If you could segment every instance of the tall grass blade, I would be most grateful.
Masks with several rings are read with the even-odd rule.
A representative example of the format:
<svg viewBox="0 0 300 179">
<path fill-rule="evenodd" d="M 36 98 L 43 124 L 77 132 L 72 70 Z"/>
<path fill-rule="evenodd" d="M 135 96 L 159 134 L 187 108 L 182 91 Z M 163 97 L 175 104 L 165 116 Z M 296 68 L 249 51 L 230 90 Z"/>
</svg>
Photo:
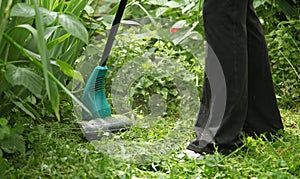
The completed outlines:
<svg viewBox="0 0 300 179">
<path fill-rule="evenodd" d="M 44 37 L 45 35 L 44 28 L 42 20 L 42 16 L 39 9 L 37 0 L 33 0 L 35 12 L 36 12 L 35 21 L 36 19 L 36 26 L 38 34 L 37 33 L 39 43 L 38 48 L 41 58 L 42 62 L 43 70 L 44 77 L 46 89 L 52 108 L 55 114 L 57 119 L 60 120 L 59 107 L 59 94 L 58 90 L 57 85 L 54 81 L 49 79 L 48 75 L 48 71 L 50 73 L 52 72 L 51 68 L 50 63 L 47 56 L 47 46 L 46 41 Z"/>
</svg>

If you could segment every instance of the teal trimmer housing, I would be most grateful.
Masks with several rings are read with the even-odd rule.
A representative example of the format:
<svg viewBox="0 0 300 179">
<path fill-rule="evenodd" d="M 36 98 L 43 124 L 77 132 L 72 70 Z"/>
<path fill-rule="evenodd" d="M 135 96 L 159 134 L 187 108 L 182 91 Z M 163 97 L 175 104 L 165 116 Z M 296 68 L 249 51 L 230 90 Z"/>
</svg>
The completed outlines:
<svg viewBox="0 0 300 179">
<path fill-rule="evenodd" d="M 107 100 L 105 93 L 105 79 L 106 73 L 108 69 L 106 65 L 107 60 L 112 47 L 113 42 L 116 34 L 125 8 L 128 0 L 121 0 L 120 4 L 119 6 L 109 34 L 108 40 L 105 46 L 101 61 L 99 65 L 95 67 L 86 83 L 83 94 L 82 99 L 83 104 L 90 110 L 88 111 L 82 110 L 82 120 L 79 125 L 83 131 L 85 138 L 90 141 L 93 140 L 97 140 L 101 139 L 104 132 L 110 132 L 119 131 L 123 129 L 127 128 L 132 125 L 131 120 L 125 116 L 121 115 L 112 115 L 110 106 Z"/>
<path fill-rule="evenodd" d="M 82 116 L 84 120 L 88 120 L 96 118 L 103 118 L 111 116 L 111 109 L 106 97 L 105 92 L 105 79 L 106 73 L 108 69 L 106 66 L 99 66 L 95 67 L 88 80 L 85 87 L 83 94 L 82 101 L 90 111 L 91 113 L 90 115 L 87 111 L 83 111 Z"/>
</svg>

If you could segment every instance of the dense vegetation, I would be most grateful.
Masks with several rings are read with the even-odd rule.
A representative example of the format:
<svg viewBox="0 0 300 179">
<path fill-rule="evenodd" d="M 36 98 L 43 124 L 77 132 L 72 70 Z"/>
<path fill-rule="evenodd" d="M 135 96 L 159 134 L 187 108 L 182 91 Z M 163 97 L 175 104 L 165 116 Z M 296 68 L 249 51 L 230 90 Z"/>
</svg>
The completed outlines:
<svg viewBox="0 0 300 179">
<path fill-rule="evenodd" d="M 25 178 L 75 178 L 173 178 L 228 177 L 299 178 L 300 130 L 300 95 L 299 91 L 300 83 L 300 3 L 296 0 L 255 0 L 255 7 L 263 25 L 267 39 L 276 93 L 286 128 L 286 132 L 276 142 L 267 142 L 261 139 L 245 138 L 245 145 L 229 156 L 223 156 L 219 154 L 209 155 L 200 161 L 195 161 L 180 155 L 181 151 L 192 136 L 193 119 L 183 123 L 178 118 L 190 117 L 178 104 L 197 106 L 199 104 L 184 101 L 175 81 L 178 77 L 182 83 L 197 86 L 195 94 L 200 94 L 203 71 L 203 60 L 196 60 L 203 57 L 204 48 L 194 53 L 184 48 L 184 42 L 203 41 L 203 30 L 201 17 L 203 0 L 157 0 L 129 1 L 125 14 L 123 25 L 120 29 L 120 34 L 127 34 L 118 36 L 108 63 L 109 69 L 106 82 L 106 90 L 109 101 L 113 103 L 114 98 L 111 93 L 118 88 L 124 87 L 114 77 L 128 64 L 144 70 L 144 74 L 131 84 L 128 102 L 120 105 L 130 105 L 134 114 L 141 119 L 155 118 L 156 125 L 149 124 L 148 128 L 139 126 L 116 136 L 127 142 L 138 141 L 141 146 L 164 139 L 171 140 L 173 131 L 177 130 L 176 125 L 180 123 L 184 132 L 175 135 L 180 139 L 174 148 L 166 149 L 165 153 L 151 156 L 154 152 L 146 153 L 144 158 L 126 160 L 103 152 L 101 146 L 114 147 L 104 143 L 90 143 L 85 141 L 76 123 L 78 117 L 74 111 L 75 106 L 82 107 L 79 96 L 74 89 L 74 83 L 83 83 L 89 73 L 80 68 L 86 60 L 93 59 L 91 66 L 95 66 L 101 51 L 116 8 L 117 0 L 31 0 L 33 1 L 9 0 L 0 2 L 0 147 L 0 177 Z M 141 34 L 146 30 L 163 23 L 162 19 L 175 23 L 171 30 L 185 29 L 195 36 L 186 36 L 182 39 L 172 39 L 172 31 L 164 31 L 171 34 L 165 40 L 147 36 L 138 40 L 132 38 L 137 32 L 125 27 L 134 21 L 130 21 L 144 17 L 148 18 L 152 26 L 146 25 L 139 30 Z M 151 113 L 151 100 L 164 104 L 166 108 L 162 116 Z M 155 67 L 146 59 L 151 59 L 153 54 L 159 58 L 166 59 L 163 64 Z M 169 70 L 173 63 L 180 64 L 182 68 Z M 133 63 L 132 58 L 141 60 Z M 119 112 L 116 104 L 114 111 Z"/>
</svg>

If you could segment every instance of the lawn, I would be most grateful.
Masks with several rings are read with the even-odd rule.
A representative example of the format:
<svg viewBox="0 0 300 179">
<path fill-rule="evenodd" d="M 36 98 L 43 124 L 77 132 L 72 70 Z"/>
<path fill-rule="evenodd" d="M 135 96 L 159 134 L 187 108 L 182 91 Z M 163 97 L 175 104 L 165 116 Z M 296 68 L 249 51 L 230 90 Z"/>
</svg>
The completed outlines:
<svg viewBox="0 0 300 179">
<path fill-rule="evenodd" d="M 25 156 L 13 155 L 10 161 L 12 167 L 8 169 L 4 175 L 13 178 L 299 178 L 300 176 L 300 110 L 281 110 L 285 126 L 285 133 L 275 141 L 271 142 L 266 141 L 261 137 L 256 139 L 248 137 L 244 137 L 244 145 L 226 157 L 218 153 L 211 155 L 207 155 L 203 160 L 195 160 L 187 157 L 181 154 L 189 140 L 193 137 L 192 130 L 192 126 L 181 126 L 181 129 L 186 129 L 189 131 L 181 131 L 177 129 L 178 133 L 174 132 L 176 121 L 169 119 L 158 119 L 157 125 L 150 126 L 149 128 L 140 128 L 136 127 L 121 133 L 115 134 L 114 139 L 103 139 L 103 141 L 97 141 L 89 142 L 84 139 L 81 131 L 70 115 L 66 117 L 62 123 L 54 122 L 50 122 L 42 125 L 34 126 L 35 130 L 28 134 L 29 141 L 28 148 Z M 187 123 L 181 125 L 189 125 L 192 123 Z"/>
<path fill-rule="evenodd" d="M 199 102 L 204 73 L 205 48 L 205 37 L 202 18 L 203 0 L 129 0 L 107 64 L 109 68 L 105 78 L 105 93 L 114 113 L 120 114 L 129 113 L 135 116 L 136 122 L 130 129 L 110 135 L 106 133 L 101 141 L 87 141 L 77 123 L 85 107 L 81 101 L 84 87 L 92 69 L 99 63 L 119 1 L 115 0 L 34 0 L 29 1 L 7 0 L 0 3 L 0 178 L 177 178 L 300 178 L 300 92 L 299 72 L 300 62 L 300 1 L 292 0 L 254 0 L 254 6 L 263 27 L 268 47 L 273 80 L 278 103 L 281 109 L 285 130 L 271 142 L 264 140 L 264 136 L 253 138 L 244 136 L 244 145 L 229 155 L 225 156 L 218 153 L 207 155 L 201 160 L 196 160 L 186 157 L 182 152 L 194 137 L 193 129 Z"/>
</svg>

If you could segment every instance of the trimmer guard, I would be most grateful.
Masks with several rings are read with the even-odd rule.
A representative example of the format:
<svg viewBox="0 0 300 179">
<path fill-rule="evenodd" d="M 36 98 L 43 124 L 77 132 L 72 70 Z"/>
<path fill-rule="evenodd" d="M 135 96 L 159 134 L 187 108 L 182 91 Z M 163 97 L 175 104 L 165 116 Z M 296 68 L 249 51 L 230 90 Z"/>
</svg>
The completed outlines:
<svg viewBox="0 0 300 179">
<path fill-rule="evenodd" d="M 97 118 L 104 118 L 110 116 L 111 116 L 111 109 L 105 95 L 104 85 L 105 81 L 105 76 L 108 69 L 106 66 L 97 66 L 93 71 L 90 76 L 86 84 L 83 94 L 82 101 L 90 111 L 92 113 L 92 117 L 88 112 L 84 111 L 83 110 L 82 116 L 83 120 L 89 120 Z"/>
<path fill-rule="evenodd" d="M 132 124 L 131 120 L 125 116 L 119 115 L 115 115 L 102 119 L 103 118 L 98 118 L 91 120 L 87 121 L 83 121 L 79 123 L 80 126 L 83 131 L 85 138 L 90 141 L 95 140 L 101 140 L 101 139 L 106 131 L 110 136 L 111 134 L 111 132 L 122 131 L 120 130 L 125 129 L 131 126 Z"/>
</svg>

